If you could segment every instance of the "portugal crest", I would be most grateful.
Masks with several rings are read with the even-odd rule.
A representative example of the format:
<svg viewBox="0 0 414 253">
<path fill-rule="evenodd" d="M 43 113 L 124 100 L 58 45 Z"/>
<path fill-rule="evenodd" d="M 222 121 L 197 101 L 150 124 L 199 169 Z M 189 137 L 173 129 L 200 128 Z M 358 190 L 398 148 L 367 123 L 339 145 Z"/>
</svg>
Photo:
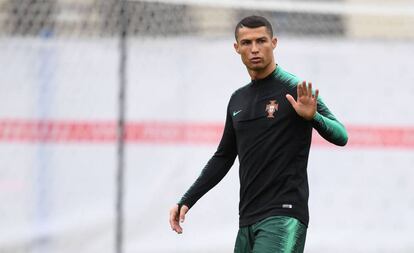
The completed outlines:
<svg viewBox="0 0 414 253">
<path fill-rule="evenodd" d="M 277 110 L 278 112 L 278 102 L 277 104 L 276 100 L 271 100 L 270 99 L 269 104 L 266 105 L 266 107 L 265 111 L 268 113 L 267 118 L 274 118 L 274 114 Z"/>
</svg>

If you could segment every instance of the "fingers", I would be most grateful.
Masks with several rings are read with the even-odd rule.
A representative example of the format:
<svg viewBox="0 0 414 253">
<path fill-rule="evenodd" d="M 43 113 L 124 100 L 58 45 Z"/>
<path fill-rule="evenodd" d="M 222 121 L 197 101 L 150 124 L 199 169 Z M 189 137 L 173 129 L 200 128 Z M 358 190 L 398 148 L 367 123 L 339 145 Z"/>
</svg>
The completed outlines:
<svg viewBox="0 0 414 253">
<path fill-rule="evenodd" d="M 180 222 L 183 223 L 185 219 L 185 216 L 189 209 L 188 208 L 186 205 L 184 205 L 181 207 L 180 216 Z"/>
<path fill-rule="evenodd" d="M 306 81 L 303 81 L 302 84 L 302 96 L 309 96 L 308 93 Z"/>
<path fill-rule="evenodd" d="M 170 209 L 169 222 L 172 229 L 174 230 L 174 228 L 176 225 L 177 221 L 176 217 L 178 212 L 178 206 L 175 206 Z"/>
<path fill-rule="evenodd" d="M 172 230 L 180 234 L 182 233 L 182 229 L 180 225 L 179 224 L 178 209 L 178 205 L 174 205 L 170 210 L 170 215 L 169 219 L 170 225 Z"/>
<path fill-rule="evenodd" d="M 315 91 L 314 99 L 317 100 L 318 99 L 319 91 L 317 88 Z"/>
<path fill-rule="evenodd" d="M 298 83 L 297 87 L 297 91 L 298 97 L 304 97 L 302 96 L 309 97 L 310 97 L 312 93 L 312 87 L 310 81 L 308 86 L 306 81 L 301 81 L 303 82 Z M 310 84 L 310 89 L 309 87 Z"/>
<path fill-rule="evenodd" d="M 302 95 L 302 83 L 298 83 L 297 88 L 297 97 L 301 97 Z"/>
<path fill-rule="evenodd" d="M 294 108 L 295 108 L 297 103 L 294 99 L 290 94 L 287 94 L 286 97 L 287 99 Z"/>
<path fill-rule="evenodd" d="M 286 97 L 298 115 L 302 117 L 307 120 L 311 120 L 314 116 L 316 112 L 317 108 L 317 99 L 320 91 L 316 89 L 314 95 L 312 92 L 312 82 L 308 82 L 304 81 L 297 84 L 297 101 L 290 94 L 286 94 Z"/>
<path fill-rule="evenodd" d="M 312 97 L 312 82 L 308 82 L 307 92 L 307 96 L 310 97 Z M 306 87 L 305 88 L 306 90 Z"/>
<path fill-rule="evenodd" d="M 300 97 L 305 97 L 312 98 L 316 97 L 317 98 L 316 92 L 315 90 L 315 95 L 313 95 L 312 90 L 312 82 L 308 82 L 308 83 L 305 81 L 301 81 L 303 82 L 298 83 L 297 88 L 298 99 Z"/>
<path fill-rule="evenodd" d="M 185 219 L 185 216 L 189 209 L 188 206 L 184 205 L 181 206 L 181 210 L 179 212 L 179 205 L 174 205 L 170 210 L 170 215 L 169 220 L 171 228 L 171 229 L 179 234 L 183 233 L 183 229 L 180 225 L 180 223 L 183 223 Z"/>
</svg>

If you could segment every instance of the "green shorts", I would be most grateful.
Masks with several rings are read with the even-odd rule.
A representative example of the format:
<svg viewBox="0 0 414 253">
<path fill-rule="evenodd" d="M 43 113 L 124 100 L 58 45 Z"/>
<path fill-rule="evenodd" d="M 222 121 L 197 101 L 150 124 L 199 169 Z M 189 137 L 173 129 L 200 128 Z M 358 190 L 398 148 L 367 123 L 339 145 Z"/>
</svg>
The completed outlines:
<svg viewBox="0 0 414 253">
<path fill-rule="evenodd" d="M 243 227 L 239 229 L 235 244 L 234 253 L 302 253 L 304 250 L 307 228 L 303 223 L 294 218 L 283 216 L 272 216 L 249 226 Z"/>
</svg>

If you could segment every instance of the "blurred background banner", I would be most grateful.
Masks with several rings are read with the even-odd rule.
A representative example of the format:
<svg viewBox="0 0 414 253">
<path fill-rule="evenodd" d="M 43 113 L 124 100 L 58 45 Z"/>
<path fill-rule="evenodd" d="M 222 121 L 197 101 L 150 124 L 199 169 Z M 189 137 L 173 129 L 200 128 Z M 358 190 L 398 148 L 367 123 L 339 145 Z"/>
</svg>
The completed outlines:
<svg viewBox="0 0 414 253">
<path fill-rule="evenodd" d="M 414 1 L 349 0 L 289 1 L 219 1 L 195 0 L 125 1 L 125 11 L 121 12 L 121 1 L 107 0 L 0 0 L 0 252 L 70 253 L 75 252 L 115 252 L 116 228 L 117 179 L 117 130 L 122 48 L 121 43 L 122 17 L 126 18 L 126 53 L 125 78 L 127 84 L 125 102 L 125 180 L 123 185 L 123 252 L 216 252 L 232 252 L 238 226 L 238 161 L 221 183 L 203 197 L 191 210 L 184 225 L 184 235 L 172 233 L 168 223 L 168 211 L 193 182 L 215 150 L 222 133 L 227 103 L 233 91 L 249 82 L 247 71 L 233 48 L 235 24 L 245 16 L 255 14 L 266 16 L 273 24 L 278 43 L 275 52 L 276 62 L 288 71 L 315 84 L 324 100 L 349 131 L 349 144 L 341 149 L 326 142 L 315 133 L 308 167 L 310 184 L 310 222 L 305 251 L 310 253 L 333 252 L 408 252 L 414 252 L 414 184 L 414 116 L 411 103 L 414 97 Z"/>
</svg>

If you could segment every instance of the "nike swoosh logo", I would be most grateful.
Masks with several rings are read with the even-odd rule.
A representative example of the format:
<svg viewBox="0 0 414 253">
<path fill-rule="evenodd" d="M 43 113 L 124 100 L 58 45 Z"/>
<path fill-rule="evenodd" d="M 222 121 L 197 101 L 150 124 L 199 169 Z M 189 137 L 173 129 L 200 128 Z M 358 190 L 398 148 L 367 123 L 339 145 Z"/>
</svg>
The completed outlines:
<svg viewBox="0 0 414 253">
<path fill-rule="evenodd" d="M 234 111 L 233 113 L 233 117 L 240 113 L 241 112 L 243 111 L 241 110 L 237 110 L 239 111 Z"/>
</svg>

